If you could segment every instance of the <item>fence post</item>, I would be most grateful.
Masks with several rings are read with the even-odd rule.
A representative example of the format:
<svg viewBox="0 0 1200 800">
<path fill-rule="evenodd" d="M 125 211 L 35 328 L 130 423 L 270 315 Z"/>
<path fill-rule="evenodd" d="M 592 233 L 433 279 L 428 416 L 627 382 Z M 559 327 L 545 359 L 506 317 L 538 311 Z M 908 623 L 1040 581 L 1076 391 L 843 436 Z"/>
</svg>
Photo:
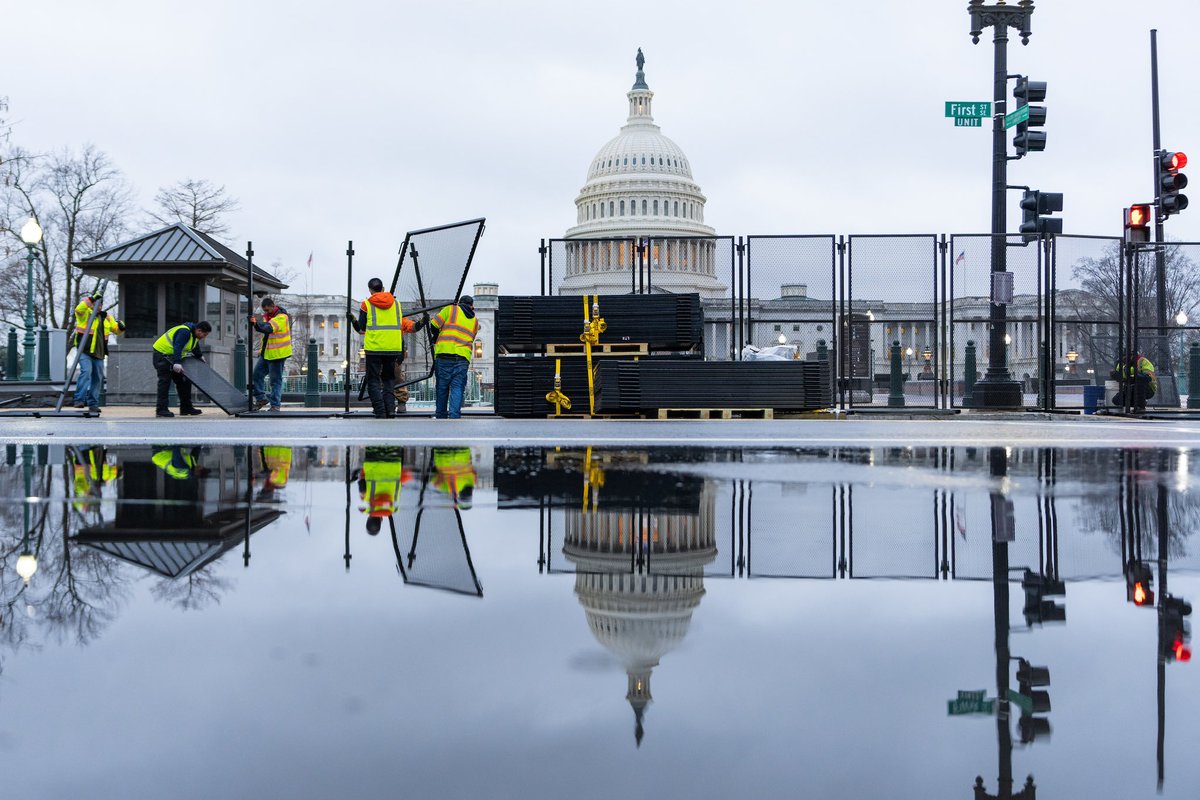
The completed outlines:
<svg viewBox="0 0 1200 800">
<path fill-rule="evenodd" d="M 245 339 L 240 336 L 236 339 L 233 356 L 234 362 L 234 384 L 236 389 L 240 392 L 245 392 L 247 383 L 246 366 L 247 359 Z"/>
<path fill-rule="evenodd" d="M 320 407 L 320 397 L 318 385 L 318 346 L 315 338 L 309 338 L 307 348 L 307 384 L 305 396 L 305 407 Z"/>
<path fill-rule="evenodd" d="M 891 346 L 890 363 L 890 392 L 888 398 L 888 407 L 905 407 L 904 387 L 901 369 L 901 349 L 899 340 L 895 340 Z"/>
<path fill-rule="evenodd" d="M 44 324 L 38 331 L 37 364 L 37 375 L 36 380 L 41 381 L 50 381 L 49 340 L 49 332 Z"/>
<path fill-rule="evenodd" d="M 1188 386 L 1189 393 L 1186 407 L 1190 409 L 1200 408 L 1200 342 L 1193 341 L 1190 346 L 1189 353 Z"/>
<path fill-rule="evenodd" d="M 963 407 L 971 407 L 973 404 L 973 390 L 976 380 L 977 367 L 976 360 L 976 345 L 973 340 L 969 340 L 966 345 L 964 360 L 964 386 Z"/>
<path fill-rule="evenodd" d="M 826 341 L 823 339 L 818 339 L 816 345 L 816 361 L 821 362 L 828 361 L 828 349 Z"/>
<path fill-rule="evenodd" d="M 5 379 L 9 381 L 15 381 L 20 378 L 17 345 L 18 338 L 15 327 L 11 327 L 9 331 L 7 340 L 6 363 L 6 370 Z"/>
</svg>

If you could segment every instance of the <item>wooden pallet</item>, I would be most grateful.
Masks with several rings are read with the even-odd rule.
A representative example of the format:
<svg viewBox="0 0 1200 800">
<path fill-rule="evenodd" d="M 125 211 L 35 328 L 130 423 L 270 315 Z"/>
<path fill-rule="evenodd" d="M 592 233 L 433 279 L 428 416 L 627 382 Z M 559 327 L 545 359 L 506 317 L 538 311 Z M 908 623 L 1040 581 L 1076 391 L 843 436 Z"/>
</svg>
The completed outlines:
<svg viewBox="0 0 1200 800">
<path fill-rule="evenodd" d="M 749 409 L 729 408 L 665 408 L 657 410 L 657 419 L 661 420 L 676 419 L 731 419 L 735 418 L 774 419 L 774 409 L 766 408 Z"/>
<path fill-rule="evenodd" d="M 601 343 L 592 346 L 591 351 L 593 357 L 606 356 L 610 357 L 615 356 L 629 357 L 646 356 L 650 351 L 647 343 Z M 565 343 L 563 344 L 546 344 L 546 356 L 586 356 L 586 349 L 584 343 Z"/>
</svg>

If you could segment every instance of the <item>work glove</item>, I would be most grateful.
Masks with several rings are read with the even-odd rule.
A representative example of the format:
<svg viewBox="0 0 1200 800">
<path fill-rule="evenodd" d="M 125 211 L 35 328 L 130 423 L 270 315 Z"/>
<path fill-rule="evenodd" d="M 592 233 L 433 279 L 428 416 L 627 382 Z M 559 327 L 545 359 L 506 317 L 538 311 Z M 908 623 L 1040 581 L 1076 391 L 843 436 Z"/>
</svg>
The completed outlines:
<svg viewBox="0 0 1200 800">
<path fill-rule="evenodd" d="M 107 312 L 104 310 L 100 310 L 97 315 L 100 320 L 104 320 L 107 316 Z"/>
<path fill-rule="evenodd" d="M 122 321 L 118 321 L 117 325 L 119 331 L 124 332 L 126 328 L 126 324 Z"/>
<path fill-rule="evenodd" d="M 183 371 L 183 367 L 181 363 L 177 363 L 172 366 L 172 371 L 177 374 L 181 374 Z"/>
</svg>

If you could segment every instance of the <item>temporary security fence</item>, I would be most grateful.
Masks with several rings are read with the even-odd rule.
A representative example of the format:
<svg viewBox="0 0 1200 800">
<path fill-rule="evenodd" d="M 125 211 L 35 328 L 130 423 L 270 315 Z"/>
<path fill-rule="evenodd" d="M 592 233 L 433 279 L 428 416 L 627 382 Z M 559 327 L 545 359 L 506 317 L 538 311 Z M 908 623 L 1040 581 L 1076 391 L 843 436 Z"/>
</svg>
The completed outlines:
<svg viewBox="0 0 1200 800">
<path fill-rule="evenodd" d="M 1194 268 L 1200 245 L 1181 243 L 1127 247 L 1120 237 L 1060 235 L 1027 241 L 1023 235 L 1002 236 L 1005 277 L 993 278 L 994 235 L 984 234 L 856 235 L 760 235 L 712 238 L 544 240 L 541 246 L 544 294 L 700 292 L 704 319 L 704 351 L 706 360 L 749 360 L 764 348 L 785 347 L 802 359 L 814 359 L 818 350 L 827 348 L 836 406 L 846 409 L 972 408 L 974 384 L 994 372 L 1004 372 L 1021 386 L 1020 405 L 1031 410 L 1078 409 L 1088 404 L 1087 386 L 1102 387 L 1120 352 L 1138 347 L 1157 356 L 1161 402 L 1176 406 L 1186 375 L 1185 351 L 1199 326 L 1200 280 Z M 1156 279 L 1160 259 L 1167 279 L 1161 304 Z M 1166 309 L 1165 323 L 1159 321 L 1159 305 Z"/>
</svg>

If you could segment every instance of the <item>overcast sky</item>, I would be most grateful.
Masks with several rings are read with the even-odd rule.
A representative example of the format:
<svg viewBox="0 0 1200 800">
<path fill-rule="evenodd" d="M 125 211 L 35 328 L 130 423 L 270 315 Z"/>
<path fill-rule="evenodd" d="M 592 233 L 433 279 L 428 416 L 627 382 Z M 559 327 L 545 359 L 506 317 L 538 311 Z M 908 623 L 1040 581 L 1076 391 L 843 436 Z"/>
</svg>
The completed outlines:
<svg viewBox="0 0 1200 800">
<path fill-rule="evenodd" d="M 0 93 L 9 97 L 15 142 L 36 151 L 91 142 L 110 155 L 148 205 L 158 187 L 189 176 L 224 184 L 243 205 L 233 221 L 235 250 L 254 240 L 257 257 L 299 270 L 314 253 L 314 291 L 343 291 L 346 240 L 356 242 L 356 270 L 390 274 L 405 231 L 484 215 L 489 222 L 469 281 L 498 281 L 505 294 L 538 291 L 538 239 L 560 236 L 575 220 L 573 203 L 594 155 L 624 124 L 637 47 L 643 47 L 657 123 L 682 147 L 707 198 L 706 221 L 721 234 L 985 232 L 990 220 L 990 129 L 956 128 L 943 116 L 945 100 L 991 100 L 991 32 L 972 46 L 965 0 L 825 2 L 635 2 L 573 3 L 532 0 L 430 2 L 209 0 L 202 4 L 137 0 L 43 0 L 6 5 Z M 1065 232 L 1112 235 L 1120 232 L 1121 208 L 1152 197 L 1149 29 L 1158 27 L 1163 146 L 1200 155 L 1200 115 L 1192 83 L 1200 73 L 1200 5 L 1193 0 L 1134 3 L 1111 0 L 1038 0 L 1030 44 L 1009 43 L 1009 69 L 1048 82 L 1048 150 L 1010 164 L 1009 183 L 1065 193 Z M 1200 196 L 1197 207 L 1168 222 L 1169 237 L 1200 241 Z M 1010 198 L 1010 229 L 1019 219 L 1016 195 Z"/>
</svg>

